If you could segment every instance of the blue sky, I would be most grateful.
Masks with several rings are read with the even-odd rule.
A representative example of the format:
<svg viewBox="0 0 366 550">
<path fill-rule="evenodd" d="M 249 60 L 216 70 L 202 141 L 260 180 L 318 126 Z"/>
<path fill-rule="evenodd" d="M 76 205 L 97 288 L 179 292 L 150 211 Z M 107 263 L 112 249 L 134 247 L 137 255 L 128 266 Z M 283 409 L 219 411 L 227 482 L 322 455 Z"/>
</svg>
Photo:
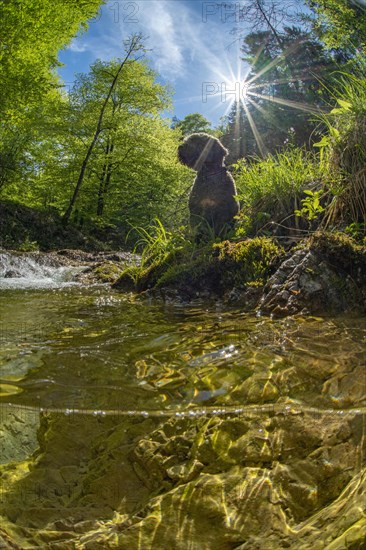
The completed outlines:
<svg viewBox="0 0 366 550">
<path fill-rule="evenodd" d="M 59 73 L 67 86 L 71 86 L 76 72 L 88 72 L 89 65 L 97 58 L 104 60 L 123 55 L 123 40 L 133 33 L 141 31 L 148 38 L 144 44 L 151 50 L 148 54 L 151 66 L 159 73 L 161 82 L 172 84 L 174 91 L 174 110 L 169 116 L 175 115 L 180 119 L 192 112 L 200 112 L 216 125 L 221 117 L 227 112 L 233 99 L 240 90 L 238 82 L 242 80 L 248 70 L 248 66 L 240 60 L 240 43 L 237 37 L 229 33 L 236 24 L 231 10 L 236 3 L 228 4 L 226 8 L 220 7 L 214 2 L 194 0 L 109 0 L 102 7 L 98 16 L 90 22 L 88 31 L 75 39 L 68 48 L 60 52 L 59 59 L 65 66 L 59 69 Z"/>
</svg>

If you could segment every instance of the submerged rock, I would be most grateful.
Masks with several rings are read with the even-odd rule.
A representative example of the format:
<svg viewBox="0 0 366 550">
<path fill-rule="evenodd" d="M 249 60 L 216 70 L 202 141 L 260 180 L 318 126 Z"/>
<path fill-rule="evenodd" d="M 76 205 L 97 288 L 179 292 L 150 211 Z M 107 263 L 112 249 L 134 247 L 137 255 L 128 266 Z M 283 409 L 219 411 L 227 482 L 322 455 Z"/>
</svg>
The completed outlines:
<svg viewBox="0 0 366 550">
<path fill-rule="evenodd" d="M 39 447 L 29 459 L 20 456 L 17 462 L 2 466 L 3 498 L 0 511 L 3 517 L 1 534 L 10 547 L 78 548 L 82 549 L 113 548 L 136 550 L 148 548 L 201 549 L 204 532 L 204 547 L 210 550 L 300 548 L 349 548 L 361 550 L 366 536 L 365 509 L 366 473 L 362 458 L 362 416 L 355 414 L 338 415 L 334 413 L 299 413 L 288 408 L 287 412 L 262 415 L 258 413 L 235 415 L 228 417 L 170 418 L 105 418 L 82 415 L 42 414 L 38 431 Z"/>
<path fill-rule="evenodd" d="M 21 274 L 15 270 L 9 269 L 3 274 L 4 278 L 17 278 L 21 276 Z"/>
</svg>

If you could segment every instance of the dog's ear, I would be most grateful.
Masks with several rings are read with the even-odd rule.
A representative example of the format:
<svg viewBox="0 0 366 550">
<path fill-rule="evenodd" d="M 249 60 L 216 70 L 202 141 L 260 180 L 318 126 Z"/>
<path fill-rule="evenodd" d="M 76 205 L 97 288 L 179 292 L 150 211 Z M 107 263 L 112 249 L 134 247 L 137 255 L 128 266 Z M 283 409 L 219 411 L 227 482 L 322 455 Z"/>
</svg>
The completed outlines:
<svg viewBox="0 0 366 550">
<path fill-rule="evenodd" d="M 185 165 L 193 169 L 197 169 L 197 163 L 199 160 L 202 152 L 207 142 L 206 134 L 192 134 L 185 138 L 184 142 L 178 147 L 178 157 L 180 161 Z"/>
</svg>

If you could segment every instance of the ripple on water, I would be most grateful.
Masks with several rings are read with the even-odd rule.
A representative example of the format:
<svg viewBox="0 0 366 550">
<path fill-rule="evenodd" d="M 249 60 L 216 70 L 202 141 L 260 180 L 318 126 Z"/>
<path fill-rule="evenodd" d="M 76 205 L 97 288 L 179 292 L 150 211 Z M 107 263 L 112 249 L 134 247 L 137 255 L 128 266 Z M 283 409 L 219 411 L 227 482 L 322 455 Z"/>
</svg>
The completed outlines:
<svg viewBox="0 0 366 550">
<path fill-rule="evenodd" d="M 58 290 L 6 291 L 0 297 L 0 304 L 7 320 L 2 336 L 5 351 L 0 357 L 1 372 L 6 383 L 11 384 L 11 377 L 19 377 L 22 394 L 13 398 L 19 403 L 61 407 L 89 407 L 102 410 L 112 408 L 149 410 L 180 405 L 187 407 L 201 403 L 222 406 L 274 403 L 290 399 L 308 406 L 325 407 L 363 406 L 358 386 L 346 380 L 361 376 L 365 355 L 365 320 L 349 318 L 293 318 L 278 320 L 230 311 L 184 306 L 177 307 L 131 299 L 107 289 L 81 288 Z"/>
</svg>

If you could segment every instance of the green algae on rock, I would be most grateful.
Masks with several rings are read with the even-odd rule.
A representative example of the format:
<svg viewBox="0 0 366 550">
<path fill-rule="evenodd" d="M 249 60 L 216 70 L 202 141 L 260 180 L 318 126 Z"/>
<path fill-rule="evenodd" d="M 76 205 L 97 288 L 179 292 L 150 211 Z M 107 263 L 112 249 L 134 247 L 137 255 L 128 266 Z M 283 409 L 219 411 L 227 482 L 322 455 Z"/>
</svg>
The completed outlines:
<svg viewBox="0 0 366 550">
<path fill-rule="evenodd" d="M 235 288 L 246 289 L 253 287 L 261 287 L 274 270 L 274 266 L 279 256 L 283 255 L 283 249 L 273 240 L 265 236 L 238 242 L 225 241 L 208 245 L 197 251 L 182 250 L 168 254 L 160 262 L 154 262 L 145 268 L 131 272 L 131 269 L 126 270 L 116 282 L 114 287 L 121 289 L 131 286 L 131 279 L 137 291 L 144 291 L 150 289 L 175 289 L 178 293 L 191 298 L 197 294 L 221 296 Z"/>
<path fill-rule="evenodd" d="M 107 260 L 102 262 L 99 262 L 92 266 L 85 269 L 77 278 L 80 281 L 84 283 L 94 283 L 96 282 L 113 284 L 121 275 L 125 268 L 124 264 L 123 264 Z"/>
</svg>

